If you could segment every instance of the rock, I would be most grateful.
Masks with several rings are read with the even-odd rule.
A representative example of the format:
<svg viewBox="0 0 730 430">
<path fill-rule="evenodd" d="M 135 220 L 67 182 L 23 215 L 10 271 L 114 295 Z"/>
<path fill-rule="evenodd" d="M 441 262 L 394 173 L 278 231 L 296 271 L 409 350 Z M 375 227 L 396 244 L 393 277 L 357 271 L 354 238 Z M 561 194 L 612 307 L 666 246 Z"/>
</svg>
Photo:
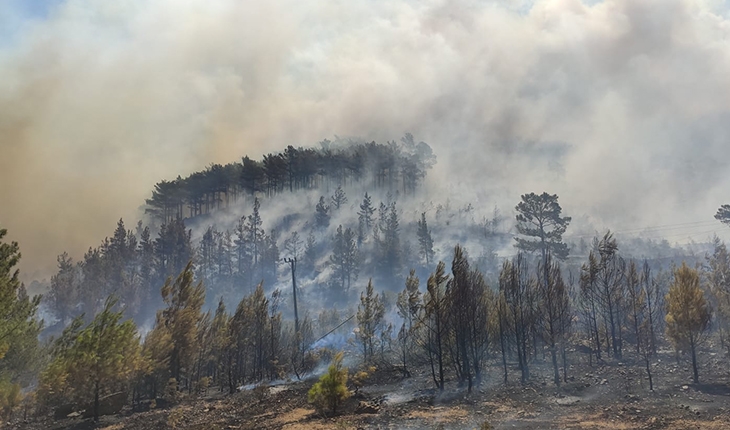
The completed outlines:
<svg viewBox="0 0 730 430">
<path fill-rule="evenodd" d="M 79 412 L 72 412 L 65 416 L 68 418 L 76 418 L 81 416 L 81 413 Z"/>
<path fill-rule="evenodd" d="M 571 396 L 565 396 L 567 397 L 557 399 L 556 402 L 558 405 L 565 406 L 571 406 L 576 404 L 580 402 L 581 399 L 577 397 Z"/>
<path fill-rule="evenodd" d="M 358 405 L 355 410 L 355 414 L 375 414 L 379 413 L 380 409 L 378 405 L 364 401 L 360 401 Z"/>
<path fill-rule="evenodd" d="M 690 388 L 686 385 L 683 385 L 681 388 L 681 390 L 685 391 L 689 389 Z"/>
<path fill-rule="evenodd" d="M 600 385 L 606 385 L 608 384 L 608 380 L 606 379 L 602 379 L 600 383 Z"/>
</svg>

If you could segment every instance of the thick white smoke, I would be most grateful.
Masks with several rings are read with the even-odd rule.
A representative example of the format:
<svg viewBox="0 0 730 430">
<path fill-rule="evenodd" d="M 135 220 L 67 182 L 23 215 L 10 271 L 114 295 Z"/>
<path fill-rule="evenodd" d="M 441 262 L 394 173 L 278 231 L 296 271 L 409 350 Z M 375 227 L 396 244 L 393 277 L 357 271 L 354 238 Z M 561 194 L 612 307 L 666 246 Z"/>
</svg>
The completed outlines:
<svg viewBox="0 0 730 430">
<path fill-rule="evenodd" d="M 16 10 L 19 2 L 3 2 L 0 8 L 6 39 L 0 46 L 0 222 L 22 246 L 25 272 L 31 276 L 51 271 L 56 255 L 66 249 L 77 255 L 109 234 L 121 215 L 132 224 L 156 180 L 187 174 L 212 162 L 231 162 L 246 154 L 256 157 L 290 144 L 306 146 L 335 135 L 382 141 L 399 138 L 406 130 L 432 145 L 440 162 L 428 181 L 433 193 L 490 208 L 496 203 L 509 210 L 524 191 L 558 193 L 566 213 L 614 229 L 706 220 L 727 200 L 730 126 L 730 21 L 726 2 L 718 0 L 555 0 L 525 1 L 429 0 L 267 1 L 207 0 L 109 1 L 69 0 L 55 2 L 45 15 L 29 18 Z"/>
</svg>

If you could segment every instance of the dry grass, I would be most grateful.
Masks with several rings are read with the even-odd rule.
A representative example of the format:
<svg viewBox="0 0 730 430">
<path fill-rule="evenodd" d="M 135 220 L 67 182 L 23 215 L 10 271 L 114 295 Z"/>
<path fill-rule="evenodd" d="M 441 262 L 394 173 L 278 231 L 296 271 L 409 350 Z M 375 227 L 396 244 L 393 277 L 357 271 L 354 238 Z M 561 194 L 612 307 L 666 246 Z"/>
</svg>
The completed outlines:
<svg viewBox="0 0 730 430">
<path fill-rule="evenodd" d="M 409 413 L 406 417 L 408 419 L 417 419 L 431 421 L 439 423 L 444 423 L 460 421 L 468 417 L 468 411 L 458 406 L 454 407 L 434 407 L 427 409 L 416 410 Z"/>
<path fill-rule="evenodd" d="M 686 420 L 678 420 L 673 422 L 666 427 L 669 430 L 686 430 L 690 429 L 713 430 L 726 430 L 730 428 L 730 417 L 711 421 L 701 420 L 694 420 L 690 421 Z"/>
<path fill-rule="evenodd" d="M 306 419 L 315 412 L 313 409 L 297 408 L 278 416 L 273 420 L 276 422 L 282 424 L 287 424 L 294 423 L 302 421 Z"/>
<path fill-rule="evenodd" d="M 104 427 L 98 430 L 120 430 L 124 429 L 124 425 L 121 423 L 117 423 L 119 424 L 115 424 L 108 426 Z"/>
</svg>

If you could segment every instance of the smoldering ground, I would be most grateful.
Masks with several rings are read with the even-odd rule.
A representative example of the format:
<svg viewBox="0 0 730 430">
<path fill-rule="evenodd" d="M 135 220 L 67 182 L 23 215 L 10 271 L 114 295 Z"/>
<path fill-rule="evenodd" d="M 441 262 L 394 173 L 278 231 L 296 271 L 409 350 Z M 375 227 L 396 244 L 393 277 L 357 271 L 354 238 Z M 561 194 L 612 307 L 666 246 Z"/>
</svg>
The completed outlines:
<svg viewBox="0 0 730 430">
<path fill-rule="evenodd" d="M 23 272 L 30 277 L 51 273 L 58 253 L 67 250 L 76 256 L 109 234 L 119 216 L 132 221 L 156 181 L 185 174 L 213 162 L 231 162 L 246 154 L 255 157 L 290 144 L 307 146 L 334 135 L 381 141 L 400 138 L 406 130 L 432 145 L 440 161 L 427 181 L 428 192 L 483 206 L 511 208 L 523 192 L 547 190 L 559 194 L 566 213 L 586 217 L 591 224 L 620 228 L 709 220 L 719 204 L 726 202 L 730 96 L 726 78 L 730 69 L 730 21 L 726 4 L 718 0 L 604 0 L 480 1 L 472 0 L 307 2 L 281 1 L 124 1 L 67 0 L 54 2 L 43 14 L 21 13 L 16 2 L 4 2 L 0 8 L 6 36 L 0 46 L 0 223 L 23 248 Z"/>
</svg>

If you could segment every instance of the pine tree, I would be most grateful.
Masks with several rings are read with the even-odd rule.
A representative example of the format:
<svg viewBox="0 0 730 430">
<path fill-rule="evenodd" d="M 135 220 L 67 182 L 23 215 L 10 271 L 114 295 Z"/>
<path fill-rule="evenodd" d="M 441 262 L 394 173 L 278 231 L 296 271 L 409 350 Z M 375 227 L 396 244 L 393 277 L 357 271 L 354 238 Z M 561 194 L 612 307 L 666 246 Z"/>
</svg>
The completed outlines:
<svg viewBox="0 0 730 430">
<path fill-rule="evenodd" d="M 303 242 L 300 237 L 297 231 L 292 231 L 291 236 L 284 241 L 284 245 L 285 255 L 289 255 L 289 258 L 293 258 L 297 259 L 301 258 L 303 250 Z"/>
<path fill-rule="evenodd" d="M 48 297 L 49 305 L 56 316 L 64 326 L 77 314 L 77 306 L 79 302 L 79 288 L 81 272 L 66 252 L 57 257 L 58 267 L 58 273 L 51 277 L 51 283 Z"/>
<path fill-rule="evenodd" d="M 657 347 L 656 346 L 657 341 L 656 337 L 657 327 L 661 319 L 660 317 L 664 309 L 663 300 L 663 296 L 660 290 L 660 285 L 652 275 L 648 261 L 644 260 L 641 277 L 642 287 L 646 301 L 646 314 L 645 318 L 646 324 L 646 336 L 647 342 L 645 345 L 648 352 L 648 358 L 656 354 Z"/>
<path fill-rule="evenodd" d="M 624 259 L 618 254 L 618 244 L 609 230 L 599 242 L 596 238 L 594 245 L 599 255 L 595 271 L 597 286 L 597 301 L 604 325 L 603 331 L 606 336 L 605 343 L 606 351 L 620 358 L 622 354 L 623 343 L 622 326 L 625 316 L 623 311 L 626 306 L 624 302 L 626 265 Z"/>
<path fill-rule="evenodd" d="M 339 211 L 341 207 L 345 205 L 348 200 L 344 191 L 341 186 L 338 186 L 335 191 L 331 198 L 331 206 L 334 211 Z"/>
<path fill-rule="evenodd" d="M 371 279 L 370 278 L 365 293 L 361 293 L 360 302 L 358 306 L 357 317 L 358 327 L 357 338 L 361 345 L 365 362 L 370 362 L 374 356 L 374 348 L 376 341 L 376 337 L 383 328 L 385 309 L 382 299 L 379 294 L 375 294 Z"/>
<path fill-rule="evenodd" d="M 307 238 L 305 245 L 303 258 L 302 273 L 306 274 L 310 274 L 315 269 L 317 254 L 317 245 L 316 240 L 314 234 L 310 234 Z"/>
<path fill-rule="evenodd" d="M 558 196 L 545 193 L 539 194 L 531 193 L 520 196 L 522 200 L 515 208 L 518 213 L 516 217 L 516 227 L 519 234 L 531 239 L 516 237 L 516 247 L 527 252 L 540 251 L 544 262 L 548 253 L 560 260 L 565 260 L 569 252 L 567 245 L 562 242 L 562 237 L 571 221 L 571 217 L 561 217 L 562 209 L 558 202 Z"/>
<path fill-rule="evenodd" d="M 194 285 L 192 261 L 183 270 L 174 281 L 170 277 L 165 283 L 161 290 L 162 297 L 166 307 L 158 313 L 156 325 L 163 326 L 169 331 L 171 347 L 169 362 L 170 376 L 179 382 L 185 377 L 186 388 L 191 383 L 193 361 L 197 351 L 197 337 L 198 325 L 203 317 L 201 310 L 204 303 L 205 290 L 201 281 Z"/>
<path fill-rule="evenodd" d="M 260 275 L 264 282 L 268 284 L 275 284 L 277 281 L 277 271 L 280 260 L 280 254 L 277 242 L 277 231 L 273 228 L 270 234 L 266 234 L 262 243 L 262 251 L 260 265 Z"/>
<path fill-rule="evenodd" d="M 191 242 L 191 231 L 186 229 L 183 220 L 178 218 L 161 227 L 158 237 L 155 241 L 154 245 L 156 265 L 156 272 L 159 278 L 158 281 L 162 282 L 168 277 L 175 276 L 183 270 L 188 262 L 192 260 L 194 254 Z"/>
<path fill-rule="evenodd" d="M 644 322 L 644 318 L 646 314 L 646 297 L 644 289 L 642 288 L 640 276 L 635 263 L 633 260 L 629 262 L 626 278 L 626 290 L 628 294 L 629 304 L 628 302 L 629 313 L 628 317 L 633 330 L 636 342 L 636 350 L 638 356 L 641 352 L 641 327 Z"/>
<path fill-rule="evenodd" d="M 336 233 L 333 239 L 333 252 L 329 259 L 334 268 L 334 278 L 337 289 L 347 293 L 349 292 L 352 282 L 356 280 L 359 270 L 359 256 L 354 234 L 349 227 L 343 231 L 342 224 L 337 229 Z"/>
<path fill-rule="evenodd" d="M 569 308 L 570 304 L 567 286 L 563 280 L 560 267 L 557 262 L 553 262 L 551 257 L 548 253 L 547 263 L 540 262 L 538 269 L 538 276 L 547 273 L 547 280 L 538 283 L 538 296 L 541 319 L 539 320 L 542 338 L 550 349 L 554 375 L 554 382 L 556 386 L 560 386 L 560 379 L 557 355 L 557 347 L 563 340 L 565 335 L 568 331 L 571 318 L 565 316 L 570 314 Z M 547 264 L 547 271 L 543 268 L 542 264 Z"/>
<path fill-rule="evenodd" d="M 387 205 L 381 204 L 379 212 L 379 220 L 374 232 L 374 240 L 376 247 L 377 266 L 380 270 L 385 282 L 389 285 L 394 285 L 401 274 L 402 253 L 400 241 L 400 229 L 396 205 L 394 202 Z"/>
<path fill-rule="evenodd" d="M 709 283 L 710 291 L 717 304 L 717 310 L 720 333 L 720 340 L 723 348 L 730 352 L 730 255 L 725 244 L 715 237 L 713 242 L 714 248 L 712 255 L 708 255 L 706 259 L 709 267 L 707 275 Z"/>
<path fill-rule="evenodd" d="M 599 310 L 600 304 L 598 299 L 599 295 L 598 286 L 598 272 L 600 269 L 597 257 L 592 250 L 588 257 L 588 262 L 581 265 L 579 302 L 580 310 L 586 331 L 591 344 L 590 348 L 596 356 L 596 360 L 601 360 L 601 342 L 599 328 Z M 588 358 L 592 361 L 592 353 Z"/>
<path fill-rule="evenodd" d="M 334 357 L 326 373 L 320 377 L 319 381 L 315 383 L 308 393 L 308 400 L 316 406 L 320 413 L 325 413 L 327 408 L 334 416 L 341 402 L 350 397 L 350 393 L 347 387 L 348 369 L 343 367 L 342 363 L 343 357 L 343 353 L 339 352 Z"/>
<path fill-rule="evenodd" d="M 447 285 L 446 298 L 449 307 L 450 329 L 454 347 L 451 351 L 452 360 L 460 380 L 467 383 L 468 391 L 471 392 L 475 378 L 478 385 L 481 379 L 481 371 L 490 340 L 488 311 L 492 306 L 492 301 L 482 274 L 475 270 L 470 270 L 469 263 L 464 249 L 458 244 L 454 250 L 454 256 L 452 262 L 452 278 Z"/>
<path fill-rule="evenodd" d="M 215 270 L 215 257 L 216 249 L 215 232 L 212 226 L 209 226 L 203 235 L 198 246 L 197 259 L 197 275 L 205 284 L 212 285 L 213 277 Z"/>
<path fill-rule="evenodd" d="M 139 278 L 141 293 L 142 305 L 138 314 L 144 315 L 151 314 L 153 304 L 151 299 L 153 296 L 153 292 L 156 288 L 155 284 L 154 261 L 154 244 L 152 240 L 149 227 L 142 228 L 141 220 L 138 224 L 139 238 L 136 254 L 139 269 Z M 154 296 L 158 296 L 156 290 Z"/>
<path fill-rule="evenodd" d="M 405 289 L 398 294 L 396 303 L 398 315 L 404 320 L 398 334 L 404 376 L 411 376 L 408 367 L 408 357 L 413 349 L 414 325 L 420 317 L 422 307 L 421 300 L 421 294 L 419 290 L 419 279 L 416 275 L 415 270 L 411 270 L 409 275 L 405 283 Z"/>
<path fill-rule="evenodd" d="M 141 364 L 139 341 L 135 324 L 130 320 L 122 322 L 123 313 L 113 311 L 116 300 L 111 298 L 106 301 L 103 309 L 86 328 L 78 332 L 71 338 L 68 346 L 58 350 L 52 361 L 41 376 L 39 391 L 42 399 L 50 400 L 54 398 L 54 394 L 83 401 L 93 400 L 93 412 L 95 421 L 99 416 L 99 402 L 101 395 L 128 386 L 135 371 Z"/>
<path fill-rule="evenodd" d="M 417 234 L 419 245 L 419 253 L 424 260 L 427 267 L 430 265 L 433 259 L 434 254 L 433 247 L 433 240 L 426 221 L 425 212 L 421 214 L 421 218 L 418 222 Z"/>
<path fill-rule="evenodd" d="M 720 207 L 714 217 L 721 222 L 727 225 L 730 225 L 730 205 L 726 204 L 725 204 Z"/>
<path fill-rule="evenodd" d="M 530 377 L 528 356 L 529 344 L 529 335 L 533 330 L 532 326 L 531 311 L 528 305 L 528 297 L 535 288 L 535 280 L 529 276 L 529 272 L 524 254 L 520 253 L 511 261 L 507 260 L 503 264 L 499 279 L 500 285 L 500 291 L 504 294 L 506 307 L 512 323 L 519 368 L 521 372 L 521 383 L 526 383 Z"/>
<path fill-rule="evenodd" d="M 227 230 L 223 233 L 218 232 L 217 239 L 216 262 L 217 274 L 220 280 L 230 280 L 230 279 L 234 272 L 232 263 L 235 248 L 233 243 L 233 239 L 230 230 Z"/>
<path fill-rule="evenodd" d="M 666 300 L 667 312 L 666 319 L 667 327 L 666 331 L 668 336 L 677 348 L 688 348 L 692 358 L 693 374 L 694 383 L 699 383 L 698 368 L 696 353 L 697 346 L 704 340 L 703 336 L 709 327 L 711 319 L 711 310 L 705 299 L 704 294 L 700 286 L 700 277 L 698 271 L 689 267 L 684 262 L 681 267 L 674 270 L 674 279 L 669 289 Z"/>
<path fill-rule="evenodd" d="M 164 324 L 156 323 L 145 338 L 142 347 L 142 354 L 146 363 L 147 367 L 145 374 L 145 380 L 150 390 L 150 394 L 152 398 L 156 398 L 159 393 L 170 379 L 170 356 L 172 349 L 172 341 L 170 332 Z"/>
<path fill-rule="evenodd" d="M 442 392 L 444 388 L 445 366 L 445 353 L 448 334 L 448 306 L 446 298 L 446 286 L 449 279 L 445 272 L 445 266 L 444 262 L 439 262 L 435 271 L 429 278 L 427 284 L 427 292 L 423 297 L 425 336 L 424 347 L 427 354 L 434 383 Z"/>
<path fill-rule="evenodd" d="M 329 226 L 330 220 L 330 207 L 326 204 L 324 196 L 321 196 L 317 205 L 315 209 L 315 223 L 317 227 L 321 229 L 325 229 Z"/>
<path fill-rule="evenodd" d="M 359 224 L 358 233 L 358 244 L 364 242 L 372 227 L 373 221 L 372 217 L 375 212 L 375 208 L 373 207 L 371 198 L 366 192 L 362 202 L 359 206 L 361 208 L 358 212 L 358 220 Z"/>
<path fill-rule="evenodd" d="M 263 222 L 260 215 L 260 202 L 257 196 L 254 200 L 254 204 L 252 214 L 248 216 L 245 228 L 247 242 L 251 248 L 251 253 L 253 257 L 253 267 L 256 269 L 261 270 L 259 264 L 264 248 L 265 232 L 262 227 Z"/>
<path fill-rule="evenodd" d="M 227 381 L 226 378 L 225 353 L 230 343 L 230 337 L 228 327 L 230 321 L 230 317 L 226 311 L 226 307 L 222 298 L 221 298 L 216 309 L 211 325 L 211 348 L 210 359 L 207 365 L 207 372 L 212 375 L 214 381 L 217 381 L 222 389 Z"/>
<path fill-rule="evenodd" d="M 246 229 L 245 216 L 240 218 L 235 229 L 235 239 L 233 239 L 233 247 L 235 254 L 235 260 L 236 274 L 240 282 L 241 281 L 245 280 L 249 283 L 253 282 L 252 257 L 250 249 L 249 237 Z"/>
<path fill-rule="evenodd" d="M 10 360 L 12 353 L 29 339 L 37 341 L 37 336 L 42 326 L 36 319 L 36 313 L 41 300 L 41 296 L 29 297 L 19 279 L 19 270 L 14 267 L 19 263 L 21 256 L 17 242 L 5 243 L 1 241 L 8 231 L 0 228 L 0 368 L 15 377 L 27 363 L 18 362 L 14 363 Z"/>
</svg>

